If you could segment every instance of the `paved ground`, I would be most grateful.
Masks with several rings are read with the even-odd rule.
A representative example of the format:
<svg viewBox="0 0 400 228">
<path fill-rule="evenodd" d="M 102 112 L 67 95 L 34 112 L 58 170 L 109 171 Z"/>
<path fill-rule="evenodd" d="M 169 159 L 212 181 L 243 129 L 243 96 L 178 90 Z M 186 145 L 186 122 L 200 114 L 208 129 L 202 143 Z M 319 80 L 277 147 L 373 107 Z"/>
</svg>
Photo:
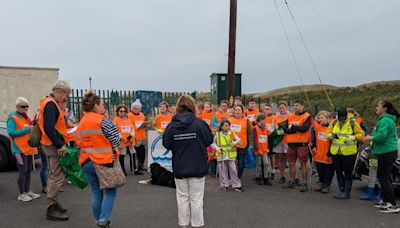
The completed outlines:
<svg viewBox="0 0 400 228">
<path fill-rule="evenodd" d="M 272 187 L 256 185 L 252 180 L 252 170 L 246 170 L 243 183 L 245 187 L 245 192 L 239 193 L 231 191 L 226 193 L 219 191 L 216 178 L 207 177 L 204 211 L 206 227 L 365 227 L 400 227 L 400 214 L 383 214 L 373 207 L 371 202 L 364 202 L 357 199 L 362 193 L 362 187 L 366 183 L 356 182 L 352 195 L 352 199 L 343 201 L 337 200 L 332 197 L 336 189 L 334 185 L 332 193 L 325 195 L 315 192 L 301 193 L 297 190 L 281 190 L 281 185 L 274 181 Z M 93 222 L 90 207 L 90 189 L 88 188 L 82 191 L 67 184 L 61 194 L 61 201 L 69 210 L 70 220 L 66 222 L 46 221 L 45 216 L 45 196 L 32 202 L 24 203 L 17 201 L 16 172 L 0 173 L 0 228 L 51 227 L 57 228 L 72 227 L 96 227 Z M 177 213 L 175 197 L 175 190 L 165 187 L 138 184 L 139 180 L 145 179 L 150 176 L 127 176 L 128 184 L 119 190 L 115 207 L 113 212 L 112 227 L 158 227 L 162 228 L 177 227 Z M 32 190 L 39 192 L 40 188 L 39 173 L 33 173 Z"/>
</svg>

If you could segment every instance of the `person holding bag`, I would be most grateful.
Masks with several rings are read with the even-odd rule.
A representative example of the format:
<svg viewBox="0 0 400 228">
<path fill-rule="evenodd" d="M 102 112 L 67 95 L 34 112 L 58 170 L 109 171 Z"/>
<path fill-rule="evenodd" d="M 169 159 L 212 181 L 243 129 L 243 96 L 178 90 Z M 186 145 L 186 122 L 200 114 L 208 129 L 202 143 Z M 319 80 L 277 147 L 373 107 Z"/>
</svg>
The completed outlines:
<svg viewBox="0 0 400 228">
<path fill-rule="evenodd" d="M 118 159 L 119 154 L 118 150 L 121 140 L 117 127 L 109 118 L 105 116 L 105 110 L 103 102 L 93 91 L 89 91 L 84 97 L 82 103 L 84 113 L 83 117 L 78 125 L 76 141 L 81 150 L 79 162 L 86 177 L 91 186 L 92 192 L 92 209 L 94 217 L 98 227 L 109 227 L 111 214 L 116 197 L 117 187 L 124 184 L 125 178 Z"/>
</svg>

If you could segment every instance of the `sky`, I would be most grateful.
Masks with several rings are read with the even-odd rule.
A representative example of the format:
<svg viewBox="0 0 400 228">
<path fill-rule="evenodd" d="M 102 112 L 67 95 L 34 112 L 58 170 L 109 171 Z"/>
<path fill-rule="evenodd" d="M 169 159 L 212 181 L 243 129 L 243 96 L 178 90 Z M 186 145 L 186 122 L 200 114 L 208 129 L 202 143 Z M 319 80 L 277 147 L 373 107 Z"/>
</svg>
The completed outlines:
<svg viewBox="0 0 400 228">
<path fill-rule="evenodd" d="M 92 77 L 92 86 L 97 89 L 176 91 L 209 91 L 211 73 L 227 73 L 229 21 L 229 0 L 24 0 L 0 0 L 0 66 L 13 66 L 52 67 L 60 68 L 60 77 L 69 81 L 73 88 L 84 89 L 89 87 L 89 77 Z M 287 0 L 324 84 L 340 86 L 352 86 L 375 81 L 400 79 L 400 0 Z M 300 80 L 291 56 L 273 0 L 238 0 L 238 13 L 236 55 L 236 73 L 242 73 L 242 88 L 244 93 L 268 91 L 274 89 L 294 85 L 319 83 L 303 45 L 283 0 L 276 0 L 302 76 Z"/>
</svg>

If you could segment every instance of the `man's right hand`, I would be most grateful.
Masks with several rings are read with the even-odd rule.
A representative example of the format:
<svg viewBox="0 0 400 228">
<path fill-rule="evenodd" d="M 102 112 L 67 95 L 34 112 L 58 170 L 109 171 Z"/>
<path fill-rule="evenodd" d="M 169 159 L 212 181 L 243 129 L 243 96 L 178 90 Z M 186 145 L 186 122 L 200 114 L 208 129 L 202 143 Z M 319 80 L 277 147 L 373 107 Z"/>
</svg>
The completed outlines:
<svg viewBox="0 0 400 228">
<path fill-rule="evenodd" d="M 62 148 L 57 149 L 57 152 L 59 156 L 65 156 L 66 152 L 66 150 L 65 146 L 60 147 Z"/>
</svg>

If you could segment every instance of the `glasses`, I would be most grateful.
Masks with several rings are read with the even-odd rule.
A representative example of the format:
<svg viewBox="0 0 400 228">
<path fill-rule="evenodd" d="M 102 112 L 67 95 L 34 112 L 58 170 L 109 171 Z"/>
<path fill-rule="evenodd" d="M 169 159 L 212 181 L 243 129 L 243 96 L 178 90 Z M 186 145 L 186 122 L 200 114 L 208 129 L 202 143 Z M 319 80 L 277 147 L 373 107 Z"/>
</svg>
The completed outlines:
<svg viewBox="0 0 400 228">
<path fill-rule="evenodd" d="M 128 112 L 124 110 L 120 110 L 119 113 L 125 113 Z"/>
<path fill-rule="evenodd" d="M 20 107 L 25 109 L 30 107 L 28 106 L 20 106 Z"/>
</svg>

